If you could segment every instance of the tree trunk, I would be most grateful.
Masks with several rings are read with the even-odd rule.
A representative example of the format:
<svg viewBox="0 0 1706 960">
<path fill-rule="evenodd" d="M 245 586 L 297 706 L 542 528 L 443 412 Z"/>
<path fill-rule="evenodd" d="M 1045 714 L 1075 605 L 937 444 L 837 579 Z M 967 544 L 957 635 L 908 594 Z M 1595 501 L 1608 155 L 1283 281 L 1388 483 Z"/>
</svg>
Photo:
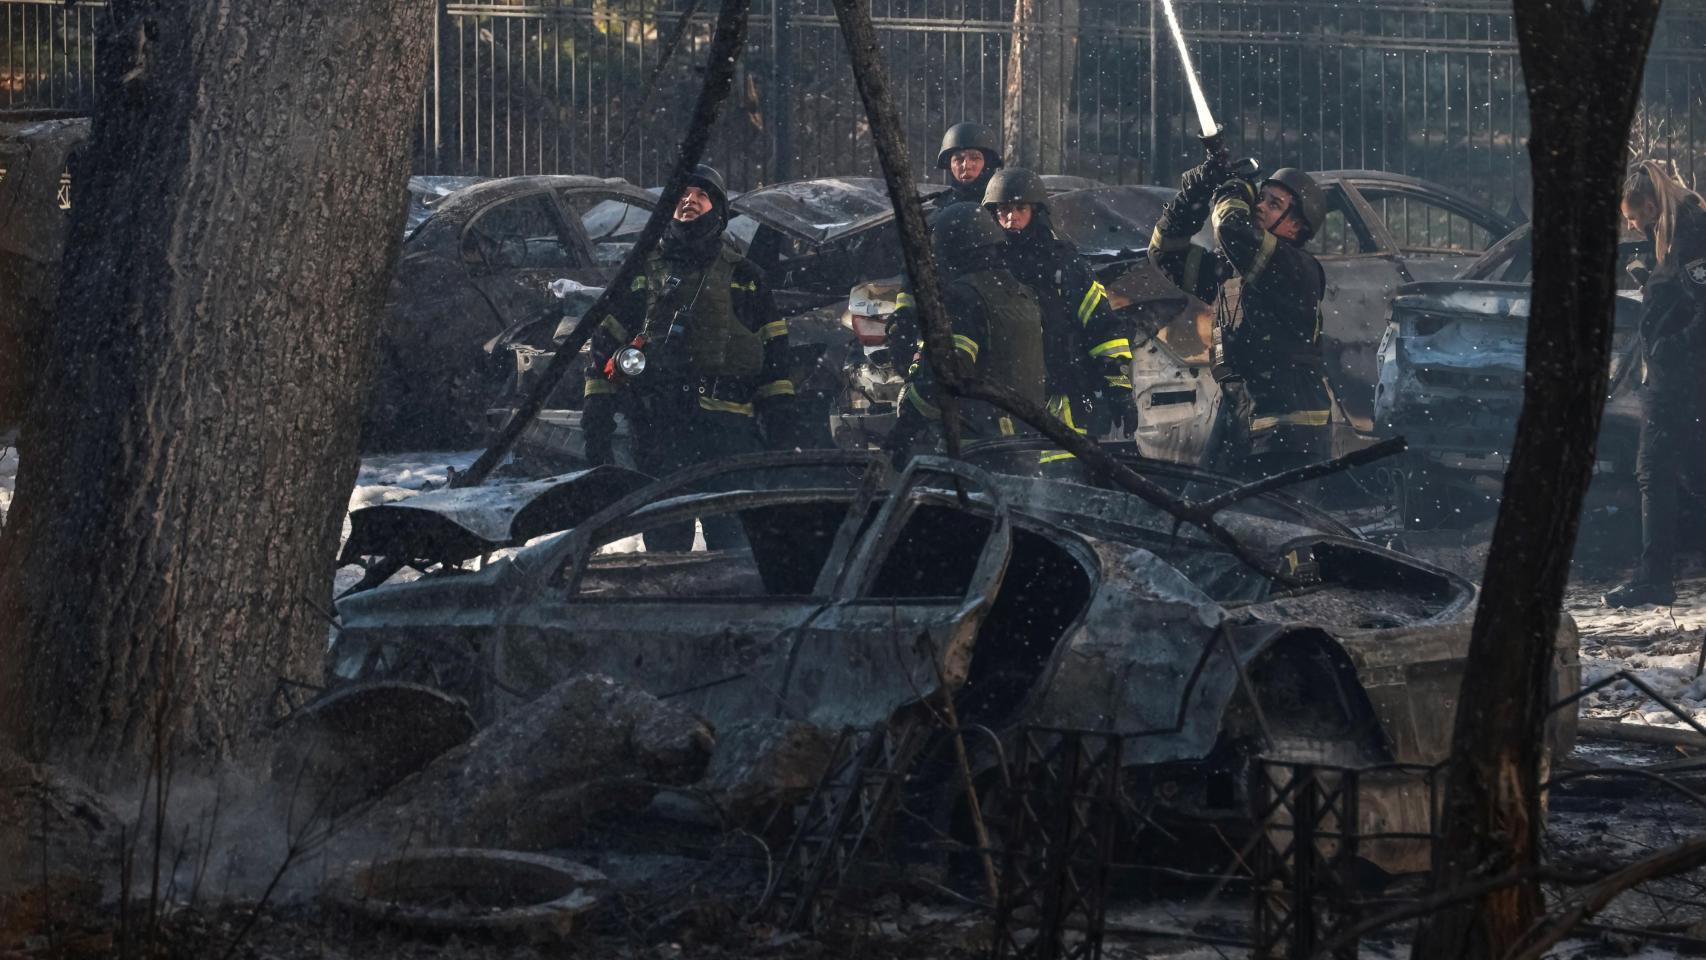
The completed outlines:
<svg viewBox="0 0 1706 960">
<path fill-rule="evenodd" d="M 1534 131 L 1529 144 L 1535 196 L 1533 293 L 1528 327 L 1524 402 L 1488 557 L 1455 724 L 1441 836 L 1433 867 L 1436 891 L 1536 864 L 1543 825 L 1540 798 L 1549 667 L 1583 499 L 1589 483 L 1606 389 L 1616 289 L 1618 206 L 1626 141 L 1660 0 L 1600 0 L 1587 11 L 1579 0 L 1515 0 L 1514 12 Z M 1531 880 L 1434 914 L 1422 926 L 1413 955 L 1424 960 L 1503 957 L 1540 916 L 1543 904 L 1538 882 Z"/>
<path fill-rule="evenodd" d="M 16 499 L 0 544 L 0 734 L 32 757 L 134 764 L 154 737 L 173 732 L 193 751 L 222 753 L 262 718 L 280 679 L 317 676 L 336 543 L 357 467 L 356 441 L 386 288 L 402 232 L 410 140 L 432 35 L 432 0 L 248 0 L 115 0 L 101 12 L 99 97 L 63 269 L 57 323 L 29 354 L 40 379 L 25 411 Z"/>
<path fill-rule="evenodd" d="M 1004 157 L 1007 166 L 1028 168 L 1043 174 L 1064 172 L 1066 107 L 1074 82 L 1081 0 L 1015 0 L 1012 37 L 1007 66 L 1003 105 Z"/>
</svg>

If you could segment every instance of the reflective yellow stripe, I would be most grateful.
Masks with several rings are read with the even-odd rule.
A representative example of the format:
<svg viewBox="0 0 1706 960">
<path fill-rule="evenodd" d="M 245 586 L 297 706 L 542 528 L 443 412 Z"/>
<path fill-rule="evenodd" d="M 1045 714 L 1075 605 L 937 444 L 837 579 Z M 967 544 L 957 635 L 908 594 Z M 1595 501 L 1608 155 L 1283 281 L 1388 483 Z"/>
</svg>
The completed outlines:
<svg viewBox="0 0 1706 960">
<path fill-rule="evenodd" d="M 1276 235 L 1263 230 L 1263 239 L 1260 249 L 1249 270 L 1244 276 L 1244 283 L 1253 285 L 1269 263 L 1277 247 L 1278 239 Z"/>
<path fill-rule="evenodd" d="M 648 285 L 646 277 L 642 274 L 634 279 L 630 286 L 630 290 L 641 290 L 646 289 Z"/>
<path fill-rule="evenodd" d="M 1012 436 L 1016 433 L 1013 422 L 1009 417 L 1003 416 L 998 419 L 998 428 L 1002 436 Z"/>
<path fill-rule="evenodd" d="M 1246 214 L 1250 213 L 1250 205 L 1241 198 L 1231 197 L 1224 200 L 1213 209 L 1212 220 L 1217 230 L 1224 219 L 1236 210 Z"/>
<path fill-rule="evenodd" d="M 1128 389 L 1132 386 L 1129 376 L 1120 375 L 1114 376 L 1105 376 L 1106 382 L 1111 386 Z"/>
<path fill-rule="evenodd" d="M 630 338 L 622 324 L 613 316 L 607 316 L 600 324 L 601 328 L 612 335 L 617 340 L 626 343 Z"/>
<path fill-rule="evenodd" d="M 1106 289 L 1102 284 L 1093 281 L 1080 304 L 1077 313 L 1081 325 L 1087 325 L 1097 305 L 1106 299 Z"/>
<path fill-rule="evenodd" d="M 1189 236 L 1176 237 L 1167 235 L 1162 232 L 1161 228 L 1158 224 L 1153 230 L 1150 245 L 1150 253 L 1177 251 L 1191 246 L 1191 240 Z"/>
<path fill-rule="evenodd" d="M 1112 357 L 1130 359 L 1132 355 L 1129 340 L 1125 338 L 1116 338 L 1098 344 L 1090 349 L 1090 357 Z"/>
<path fill-rule="evenodd" d="M 759 399 L 777 396 L 795 394 L 795 386 L 791 380 L 783 379 L 759 386 L 754 394 L 755 399 Z"/>
<path fill-rule="evenodd" d="M 1195 295 L 1204 248 L 1193 244 L 1188 252 L 1182 274 L 1183 286 L 1185 292 Z"/>
<path fill-rule="evenodd" d="M 1063 394 L 1058 394 L 1049 398 L 1046 407 L 1048 413 L 1079 434 L 1087 434 L 1087 429 L 1078 426 L 1075 422 L 1070 402 L 1067 396 Z"/>
<path fill-rule="evenodd" d="M 615 393 L 614 385 L 603 379 L 586 379 L 584 386 L 583 397 L 591 397 L 597 395 L 607 395 Z"/>
<path fill-rule="evenodd" d="M 968 354 L 972 361 L 975 363 L 978 357 L 979 351 L 979 347 L 977 343 L 970 338 L 965 336 L 956 334 L 952 338 L 957 349 Z"/>
<path fill-rule="evenodd" d="M 932 420 L 939 420 L 941 416 L 940 410 L 923 398 L 919 391 L 910 385 L 905 388 L 906 400 L 924 416 Z"/>
<path fill-rule="evenodd" d="M 724 412 L 747 416 L 753 416 L 753 405 L 749 403 L 736 403 L 703 396 L 699 396 L 698 401 L 701 409 L 713 412 Z"/>
<path fill-rule="evenodd" d="M 752 281 L 744 284 L 737 282 L 731 282 L 730 289 L 748 292 L 757 292 L 757 286 L 756 281 Z"/>
<path fill-rule="evenodd" d="M 1270 429 L 1283 425 L 1308 426 L 1325 426 L 1329 424 L 1330 411 L 1326 409 L 1316 410 L 1296 411 L 1287 414 L 1255 418 L 1251 422 L 1250 429 L 1255 432 Z"/>
<path fill-rule="evenodd" d="M 789 329 L 787 321 L 783 319 L 765 324 L 760 330 L 761 339 L 769 340 L 788 335 Z"/>
<path fill-rule="evenodd" d="M 908 292 L 902 291 L 896 294 L 895 301 L 897 309 L 900 308 L 910 306 L 914 304 L 914 299 Z"/>
<path fill-rule="evenodd" d="M 1048 450 L 1042 452 L 1039 457 L 1039 464 L 1046 464 L 1066 460 L 1075 459 L 1075 455 L 1068 452 L 1056 450 Z"/>
</svg>

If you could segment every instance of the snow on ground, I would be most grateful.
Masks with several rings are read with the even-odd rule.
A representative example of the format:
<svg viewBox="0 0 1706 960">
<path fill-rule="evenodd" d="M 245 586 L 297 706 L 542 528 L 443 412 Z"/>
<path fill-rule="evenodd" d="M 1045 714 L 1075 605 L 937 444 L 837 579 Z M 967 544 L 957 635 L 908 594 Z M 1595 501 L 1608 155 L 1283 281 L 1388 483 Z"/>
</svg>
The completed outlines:
<svg viewBox="0 0 1706 960">
<path fill-rule="evenodd" d="M 1694 575 L 1679 582 L 1675 606 L 1614 610 L 1603 606 L 1600 596 L 1617 584 L 1613 581 L 1581 581 L 1572 583 L 1566 594 L 1565 611 L 1575 619 L 1582 637 L 1581 655 L 1584 686 L 1624 669 L 1637 676 L 1700 720 L 1706 723 L 1706 676 L 1695 675 L 1701 648 L 1706 639 L 1706 575 Z M 1584 699 L 1582 715 L 1625 722 L 1677 727 L 1684 723 L 1667 709 L 1624 680 Z"/>
</svg>

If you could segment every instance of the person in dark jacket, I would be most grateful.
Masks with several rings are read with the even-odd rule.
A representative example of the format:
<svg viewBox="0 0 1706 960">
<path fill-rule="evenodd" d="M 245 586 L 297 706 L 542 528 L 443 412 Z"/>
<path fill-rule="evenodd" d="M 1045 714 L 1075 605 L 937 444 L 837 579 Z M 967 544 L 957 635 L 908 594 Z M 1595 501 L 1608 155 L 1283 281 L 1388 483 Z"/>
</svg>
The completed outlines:
<svg viewBox="0 0 1706 960">
<path fill-rule="evenodd" d="M 1034 293 L 1008 270 L 1003 256 L 1006 234 L 980 206 L 956 203 L 935 214 L 930 225 L 933 258 L 941 272 L 943 304 L 950 320 L 954 348 L 968 361 L 977 377 L 1005 385 L 1032 402 L 1043 404 L 1045 378 L 1041 313 Z M 884 444 L 899 466 L 915 451 L 935 449 L 941 439 L 942 414 L 921 335 L 909 355 L 911 362 L 899 404 L 898 422 Z M 1017 434 L 1017 422 L 996 408 L 980 402 L 960 400 L 957 411 L 965 439 L 990 439 Z M 910 297 L 897 312 L 896 325 L 905 330 L 921 329 Z"/>
<path fill-rule="evenodd" d="M 939 209 L 957 203 L 981 204 L 988 183 L 1004 162 L 1000 149 L 991 133 L 979 124 L 964 122 L 950 127 L 943 136 L 935 166 L 948 172 L 948 190 L 934 196 L 927 202 Z"/>
<path fill-rule="evenodd" d="M 1309 175 L 1292 167 L 1278 170 L 1257 187 L 1234 175 L 1224 160 L 1212 159 L 1184 174 L 1181 190 L 1165 207 L 1149 246 L 1150 260 L 1183 291 L 1214 304 L 1215 318 L 1210 371 L 1222 389 L 1221 407 L 1204 465 L 1243 477 L 1258 477 L 1331 456 L 1330 405 L 1320 340 L 1324 271 L 1303 246 L 1326 218 L 1325 195 Z M 1211 217 L 1219 253 L 1212 254 L 1189 239 Z"/>
<path fill-rule="evenodd" d="M 1640 342 L 1642 418 L 1636 467 L 1642 505 L 1642 552 L 1633 579 L 1606 594 L 1603 601 L 1614 608 L 1675 602 L 1674 569 L 1683 480 L 1706 479 L 1706 443 L 1702 439 L 1702 415 L 1706 410 L 1706 380 L 1701 373 L 1706 354 L 1706 204 L 1655 160 L 1635 166 L 1625 182 L 1621 210 L 1629 226 L 1645 234 L 1653 243 L 1654 269 L 1645 282 L 1639 334 Z"/>
<path fill-rule="evenodd" d="M 982 201 L 1007 234 L 1006 261 L 1009 270 L 1036 294 L 1042 314 L 1048 412 L 1079 433 L 1099 437 L 1133 417 L 1129 371 L 1132 342 L 1110 307 L 1106 290 L 1073 245 L 1056 234 L 1051 223 L 1046 191 L 1039 175 L 1021 168 L 1007 168 L 995 173 Z M 1043 450 L 1038 461 L 1048 470 L 1076 474 L 1074 457 L 1062 449 Z"/>
<path fill-rule="evenodd" d="M 585 376 L 583 422 L 588 460 L 595 465 L 614 463 L 615 418 L 620 413 L 630 428 L 635 468 L 659 478 L 708 460 L 766 449 L 766 439 L 784 435 L 791 424 L 794 386 L 787 376 L 788 326 L 779 316 L 759 270 L 721 241 L 729 206 L 721 175 L 707 165 L 697 166 L 660 243 L 628 290 L 621 293 L 591 339 L 591 363 Z M 650 531 L 644 539 L 649 550 L 686 550 L 692 546 L 692 527 Z M 706 524 L 705 539 L 711 550 L 739 547 L 743 539 L 734 524 Z"/>
</svg>

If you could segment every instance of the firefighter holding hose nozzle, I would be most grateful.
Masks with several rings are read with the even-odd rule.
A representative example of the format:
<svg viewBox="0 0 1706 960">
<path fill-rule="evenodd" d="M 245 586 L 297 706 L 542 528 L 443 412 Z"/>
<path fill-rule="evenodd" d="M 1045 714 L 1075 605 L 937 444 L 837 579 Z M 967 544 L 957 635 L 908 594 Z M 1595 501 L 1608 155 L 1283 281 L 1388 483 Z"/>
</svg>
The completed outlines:
<svg viewBox="0 0 1706 960">
<path fill-rule="evenodd" d="M 1303 245 L 1321 226 L 1326 214 L 1325 194 L 1306 172 L 1288 167 L 1258 180 L 1227 162 L 1226 155 L 1211 142 L 1209 159 L 1183 176 L 1179 193 L 1166 205 L 1149 245 L 1149 258 L 1175 285 L 1214 306 L 1211 372 L 1224 394 L 1203 466 L 1244 477 L 1263 476 L 1331 456 L 1330 405 L 1320 341 L 1325 272 Z M 1190 241 L 1206 220 L 1212 223 L 1218 251 L 1213 253 Z"/>
</svg>

